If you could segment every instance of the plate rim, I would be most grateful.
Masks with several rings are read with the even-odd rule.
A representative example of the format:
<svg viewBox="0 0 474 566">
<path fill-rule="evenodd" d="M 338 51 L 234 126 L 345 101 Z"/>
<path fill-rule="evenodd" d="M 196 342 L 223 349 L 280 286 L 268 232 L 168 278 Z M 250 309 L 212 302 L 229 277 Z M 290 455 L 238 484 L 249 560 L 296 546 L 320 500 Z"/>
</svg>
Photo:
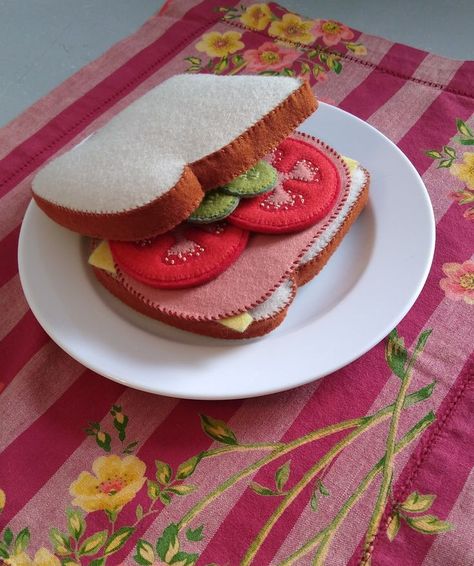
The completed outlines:
<svg viewBox="0 0 474 566">
<path fill-rule="evenodd" d="M 33 199 L 29 204 L 23 220 L 20 232 L 18 248 L 18 263 L 20 280 L 25 297 L 34 315 L 44 330 L 57 345 L 74 359 L 86 367 L 102 376 L 132 388 L 154 394 L 177 398 L 201 400 L 225 400 L 257 397 L 281 392 L 305 385 L 335 372 L 351 363 L 366 353 L 382 340 L 406 315 L 412 307 L 424 287 L 430 271 L 434 255 L 436 236 L 436 229 L 434 213 L 427 189 L 421 177 L 406 155 L 388 138 L 381 132 L 365 121 L 337 107 L 320 102 L 320 109 L 324 107 L 326 112 L 335 112 L 358 122 L 359 126 L 370 129 L 385 140 L 392 151 L 396 151 L 403 159 L 418 182 L 428 214 L 429 241 L 427 242 L 424 268 L 405 305 L 390 321 L 386 321 L 361 350 L 355 352 L 336 363 L 331 367 L 322 372 L 313 371 L 311 376 L 293 380 L 285 385 L 277 385 L 271 388 L 271 383 L 266 382 L 266 386 L 257 391 L 213 395 L 208 392 L 204 394 L 184 394 L 179 391 L 172 392 L 169 388 L 164 390 L 159 387 L 160 379 L 156 380 L 157 387 L 134 381 L 106 371 L 94 361 L 84 359 L 50 326 L 49 321 L 42 313 L 35 300 L 29 284 L 24 263 L 25 258 L 26 234 L 29 219 L 36 205 Z M 123 321 L 128 325 L 132 325 L 131 321 Z M 156 336 L 156 340 L 162 340 L 161 336 Z M 211 345 L 215 339 L 209 338 Z M 188 347 L 188 344 L 181 344 L 182 347 Z M 264 337 L 257 342 L 263 343 Z"/>
</svg>

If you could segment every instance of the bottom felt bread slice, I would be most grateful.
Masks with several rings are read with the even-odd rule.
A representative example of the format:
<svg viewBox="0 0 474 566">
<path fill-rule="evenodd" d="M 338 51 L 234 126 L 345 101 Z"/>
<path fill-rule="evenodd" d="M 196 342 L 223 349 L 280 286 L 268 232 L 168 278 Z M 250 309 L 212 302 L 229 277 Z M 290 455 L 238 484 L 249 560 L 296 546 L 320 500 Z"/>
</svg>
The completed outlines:
<svg viewBox="0 0 474 566">
<path fill-rule="evenodd" d="M 275 290 L 271 297 L 254 310 L 251 323 L 242 333 L 216 321 L 207 321 L 186 319 L 166 314 L 158 310 L 145 301 L 140 296 L 130 293 L 120 282 L 116 277 L 99 268 L 94 268 L 94 272 L 99 282 L 111 293 L 121 301 L 142 314 L 179 329 L 206 336 L 223 339 L 247 339 L 259 337 L 269 333 L 282 323 L 294 298 L 297 286 L 293 279 L 289 279 L 282 283 L 289 288 L 282 298 L 276 297 L 279 289 Z M 272 308 L 265 308 L 275 296 L 276 300 Z"/>
</svg>

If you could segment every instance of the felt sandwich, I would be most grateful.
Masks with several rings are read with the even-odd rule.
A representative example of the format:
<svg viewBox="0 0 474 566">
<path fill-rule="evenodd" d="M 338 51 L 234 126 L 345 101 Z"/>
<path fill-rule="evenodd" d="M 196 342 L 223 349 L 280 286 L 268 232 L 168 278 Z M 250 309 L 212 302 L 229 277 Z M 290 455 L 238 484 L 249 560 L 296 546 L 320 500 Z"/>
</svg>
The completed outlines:
<svg viewBox="0 0 474 566">
<path fill-rule="evenodd" d="M 143 314 L 187 331 L 219 338 L 250 338 L 269 333 L 282 322 L 299 286 L 313 278 L 325 264 L 363 208 L 368 198 L 369 174 L 365 169 L 316 138 L 295 131 L 296 126 L 314 111 L 318 105 L 307 83 L 290 77 L 187 75 L 173 77 L 126 108 L 87 140 L 48 164 L 33 180 L 33 194 L 37 203 L 54 221 L 91 238 L 90 263 L 99 282 L 119 299 Z"/>
</svg>

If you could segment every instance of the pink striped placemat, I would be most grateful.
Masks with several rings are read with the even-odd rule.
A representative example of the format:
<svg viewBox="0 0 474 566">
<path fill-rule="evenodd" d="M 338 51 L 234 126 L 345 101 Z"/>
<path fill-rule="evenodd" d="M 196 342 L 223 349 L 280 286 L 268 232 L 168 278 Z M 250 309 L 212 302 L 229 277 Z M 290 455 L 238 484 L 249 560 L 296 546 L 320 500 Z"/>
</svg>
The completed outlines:
<svg viewBox="0 0 474 566">
<path fill-rule="evenodd" d="M 353 30 L 338 22 L 305 19 L 275 4 L 226 4 L 220 0 L 170 2 L 137 32 L 91 63 L 2 129 L 0 140 L 0 418 L 0 560 L 16 565 L 103 564 L 365 564 L 464 565 L 474 563 L 472 516 L 474 496 L 472 413 L 474 409 L 473 381 L 474 229 L 474 63 L 450 60 Z M 421 295 L 395 333 L 351 365 L 322 380 L 296 390 L 254 400 L 219 402 L 182 401 L 149 395 L 108 381 L 79 365 L 48 339 L 28 308 L 19 283 L 16 253 L 21 220 L 28 204 L 30 177 L 47 159 L 76 143 L 136 98 L 171 75 L 185 71 L 229 74 L 266 72 L 307 76 L 319 97 L 368 121 L 388 136 L 409 156 L 429 189 L 437 224 L 437 244 L 433 266 Z M 403 209 L 397 213 L 403 231 Z"/>
</svg>

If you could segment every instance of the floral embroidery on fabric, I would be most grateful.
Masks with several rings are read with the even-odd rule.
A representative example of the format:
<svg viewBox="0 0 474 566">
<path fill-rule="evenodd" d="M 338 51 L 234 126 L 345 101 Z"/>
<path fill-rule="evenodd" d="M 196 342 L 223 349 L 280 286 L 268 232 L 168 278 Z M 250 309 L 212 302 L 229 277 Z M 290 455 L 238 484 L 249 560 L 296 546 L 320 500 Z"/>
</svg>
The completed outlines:
<svg viewBox="0 0 474 566">
<path fill-rule="evenodd" d="M 82 470 L 70 486 L 73 507 L 67 509 L 63 529 L 50 528 L 51 551 L 44 547 L 39 548 L 31 560 L 29 551 L 30 533 L 28 526 L 15 534 L 8 526 L 0 536 L 0 556 L 6 564 L 15 566 L 104 565 L 109 558 L 127 545 L 136 563 L 143 565 L 165 564 L 191 566 L 200 559 L 195 544 L 206 539 L 206 514 L 210 505 L 240 482 L 247 481 L 249 489 L 257 495 L 275 498 L 279 503 L 246 550 L 240 565 L 258 564 L 258 552 L 275 525 L 292 503 L 309 485 L 313 486 L 307 505 L 316 513 L 322 499 L 332 496 L 323 482 L 324 471 L 343 450 L 348 450 L 353 441 L 383 422 L 390 422 L 384 453 L 342 505 L 331 521 L 284 560 L 282 564 L 291 564 L 304 557 L 312 556 L 312 564 L 324 565 L 334 539 L 351 510 L 364 495 L 378 476 L 382 478 L 366 534 L 362 563 L 369 565 L 375 537 L 380 527 L 383 514 L 391 495 L 393 469 L 396 456 L 418 438 L 436 418 L 430 410 L 404 436 L 397 435 L 401 413 L 431 398 L 436 383 L 431 383 L 408 394 L 415 363 L 423 351 L 431 331 L 422 331 L 411 353 L 406 349 L 403 338 L 394 329 L 386 342 L 385 358 L 389 367 L 401 384 L 394 402 L 367 416 L 327 426 L 286 442 L 241 443 L 236 434 L 225 422 L 206 415 L 201 415 L 201 426 L 205 435 L 221 445 L 193 455 L 173 469 L 168 463 L 156 459 L 153 471 L 146 469 L 145 463 L 133 454 L 139 443 L 127 441 L 128 418 L 119 406 L 113 406 L 111 412 L 114 433 L 105 429 L 98 423 L 90 423 L 85 433 L 94 438 L 98 447 L 106 452 L 121 452 L 97 457 L 92 464 L 92 473 Z M 169 523 L 155 542 L 139 538 L 138 529 L 144 519 L 160 513 L 178 497 L 183 498 L 200 488 L 189 480 L 202 461 L 243 452 L 260 453 L 258 460 L 223 479 L 212 491 L 200 495 L 177 522 Z M 451 524 L 432 514 L 425 514 L 432 506 L 436 495 L 415 492 L 393 508 L 387 531 L 388 538 L 393 541 L 402 524 L 422 534 L 438 534 L 451 529 Z M 342 431 L 348 432 L 300 477 L 294 477 L 288 455 L 300 447 Z M 263 484 L 250 480 L 256 472 L 279 459 L 284 459 L 274 473 L 273 482 Z M 88 518 L 104 512 L 108 527 L 98 531 L 88 527 Z M 133 502 L 146 483 L 147 506 Z M 122 509 L 133 506 L 135 519 L 121 520 Z M 0 513 L 8 499 L 0 488 Z M 474 269 L 472 262 L 468 267 L 472 277 Z"/>
<path fill-rule="evenodd" d="M 444 291 L 448 298 L 457 301 L 462 301 L 472 305 L 474 304 L 474 261 L 466 261 L 462 264 L 456 263 L 445 263 L 442 268 L 444 273 L 447 277 L 440 280 L 440 286 Z"/>
<path fill-rule="evenodd" d="M 436 168 L 449 168 L 452 175 L 464 183 L 464 188 L 449 193 L 449 197 L 455 201 L 460 205 L 471 205 L 464 212 L 463 216 L 469 220 L 474 220 L 474 152 L 463 152 L 461 157 L 458 153 L 455 148 L 446 145 L 440 150 L 429 150 L 424 153 L 429 157 L 439 162 Z M 456 127 L 458 134 L 454 139 L 455 142 L 464 146 L 469 146 L 474 145 L 474 135 L 470 127 L 462 119 L 456 119 Z"/>
<path fill-rule="evenodd" d="M 306 20 L 295 14 L 287 12 L 278 17 L 273 13 L 268 4 L 260 3 L 237 8 L 231 7 L 222 7 L 217 10 L 223 14 L 223 21 L 252 32 L 265 32 L 270 38 L 256 48 L 246 49 L 244 33 L 234 32 L 213 32 L 204 34 L 195 46 L 196 51 L 207 54 L 209 60 L 193 55 L 184 58 L 188 65 L 186 72 L 211 72 L 217 74 L 236 74 L 242 72 L 273 75 L 306 76 L 312 82 L 326 81 L 330 72 L 341 74 L 344 50 L 358 56 L 367 55 L 367 49 L 363 44 L 350 41 L 354 38 L 354 32 L 342 23 L 331 20 Z M 342 45 L 343 51 L 334 50 L 335 45 Z"/>
</svg>

